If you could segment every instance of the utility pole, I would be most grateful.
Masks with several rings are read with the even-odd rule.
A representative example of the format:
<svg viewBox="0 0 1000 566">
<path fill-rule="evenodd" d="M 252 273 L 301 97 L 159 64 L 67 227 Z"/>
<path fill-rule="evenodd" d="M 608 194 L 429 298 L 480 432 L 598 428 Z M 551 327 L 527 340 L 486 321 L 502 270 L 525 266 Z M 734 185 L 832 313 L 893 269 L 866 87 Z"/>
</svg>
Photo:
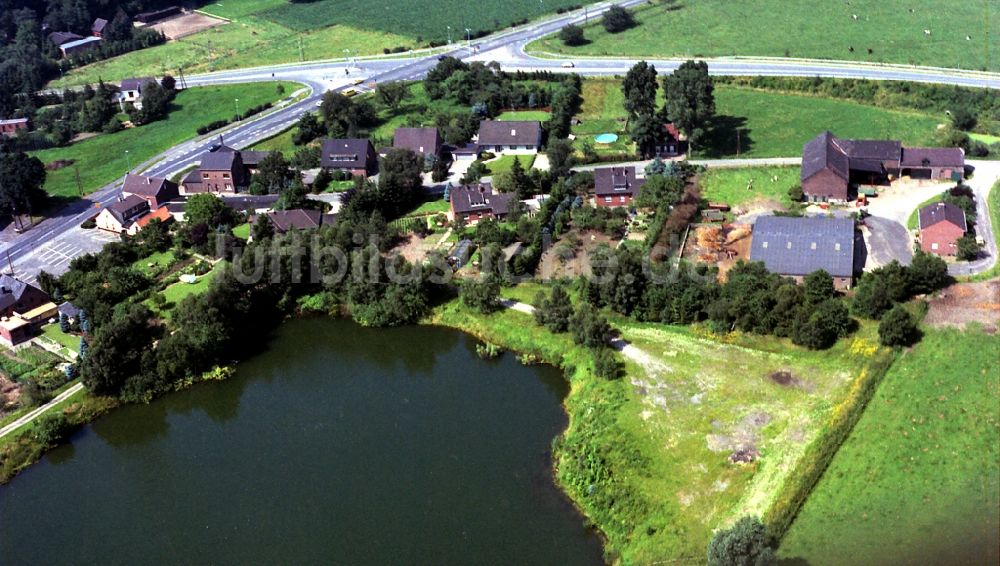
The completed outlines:
<svg viewBox="0 0 1000 566">
<path fill-rule="evenodd" d="M 736 154 L 737 158 L 740 156 L 741 144 L 740 130 L 738 127 L 736 130 Z"/>
<path fill-rule="evenodd" d="M 7 260 L 10 271 L 11 276 L 15 276 L 15 270 L 14 270 L 9 250 L 6 251 Z"/>
<path fill-rule="evenodd" d="M 451 27 L 450 25 L 445 27 L 447 27 L 447 42 L 449 46 L 451 43 Z"/>
<path fill-rule="evenodd" d="M 130 172 L 132 168 L 131 163 L 130 157 L 128 148 L 124 152 L 127 160 L 128 168 L 127 172 L 126 173 Z"/>
<path fill-rule="evenodd" d="M 240 115 L 239 107 L 238 105 L 239 99 L 235 97 L 234 102 L 234 103 L 236 111 L 236 120 L 237 122 L 241 120 Z"/>
<path fill-rule="evenodd" d="M 75 179 L 77 185 L 79 197 L 83 197 L 82 187 L 82 183 L 80 177 L 79 169 L 79 165 L 75 163 L 74 167 Z"/>
<path fill-rule="evenodd" d="M 301 34 L 298 39 L 300 39 L 299 40 L 300 62 L 304 62 L 304 52 L 302 39 Z"/>
</svg>

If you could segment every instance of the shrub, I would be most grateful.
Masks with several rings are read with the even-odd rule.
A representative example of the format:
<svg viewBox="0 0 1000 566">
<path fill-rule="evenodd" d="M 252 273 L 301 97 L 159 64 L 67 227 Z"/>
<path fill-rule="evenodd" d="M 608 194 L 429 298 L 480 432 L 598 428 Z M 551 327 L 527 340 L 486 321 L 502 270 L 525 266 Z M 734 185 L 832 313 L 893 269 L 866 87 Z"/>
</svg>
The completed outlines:
<svg viewBox="0 0 1000 566">
<path fill-rule="evenodd" d="M 916 323 L 906 308 L 901 305 L 896 305 L 884 316 L 879 325 L 878 330 L 880 343 L 886 346 L 908 346 L 917 341 L 919 335 Z"/>
<path fill-rule="evenodd" d="M 609 33 L 617 33 L 628 29 L 635 26 L 635 21 L 631 12 L 619 6 L 613 6 L 605 12 L 602 18 L 602 24 L 605 30 Z"/>
<path fill-rule="evenodd" d="M 774 552 L 766 543 L 766 529 L 760 520 L 756 517 L 743 517 L 734 524 L 731 528 L 718 531 L 713 537 L 708 547 L 708 565 L 713 566 L 762 566 L 773 563 L 775 559 Z"/>
<path fill-rule="evenodd" d="M 586 43 L 586 39 L 582 28 L 573 24 L 569 24 L 562 28 L 559 34 L 559 37 L 566 46 L 578 46 Z"/>
<path fill-rule="evenodd" d="M 36 441 L 46 446 L 50 446 L 58 444 L 65 439 L 71 427 L 65 415 L 59 411 L 43 416 L 37 422 L 33 431 L 33 435 Z"/>
<path fill-rule="evenodd" d="M 595 375 L 601 378 L 611 380 L 619 378 L 623 367 L 613 352 L 607 348 L 602 348 L 595 351 L 594 357 Z"/>
</svg>

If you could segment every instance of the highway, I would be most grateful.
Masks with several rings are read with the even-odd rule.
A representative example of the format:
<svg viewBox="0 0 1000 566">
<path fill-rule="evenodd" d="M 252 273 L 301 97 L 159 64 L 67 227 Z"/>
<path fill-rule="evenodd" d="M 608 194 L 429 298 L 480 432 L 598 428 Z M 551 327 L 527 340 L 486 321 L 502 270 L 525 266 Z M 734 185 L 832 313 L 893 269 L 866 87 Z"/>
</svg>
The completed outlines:
<svg viewBox="0 0 1000 566">
<path fill-rule="evenodd" d="M 531 41 L 557 31 L 569 23 L 579 23 L 598 16 L 612 4 L 628 7 L 640 4 L 645 0 L 626 0 L 598 3 L 583 9 L 534 22 L 469 42 L 458 42 L 447 48 L 406 56 L 376 57 L 310 62 L 226 71 L 184 77 L 187 87 L 280 80 L 300 82 L 309 90 L 303 99 L 227 128 L 223 133 L 226 145 L 242 148 L 273 135 L 290 126 L 304 113 L 314 109 L 326 90 L 345 90 L 355 79 L 364 78 L 365 84 L 421 79 L 444 54 L 467 60 L 496 61 L 507 71 L 547 71 L 596 76 L 623 75 L 636 61 L 628 59 L 584 59 L 566 60 L 528 55 L 523 48 Z M 711 74 L 719 75 L 802 76 L 843 77 L 926 82 L 984 88 L 1000 88 L 1000 74 L 947 69 L 825 61 L 810 61 L 773 58 L 706 59 Z M 96 209 L 115 200 L 120 179 L 63 208 L 19 236 L 0 250 L 0 257 L 9 257 L 12 263 L 20 267 L 40 245 L 67 233 L 95 213 Z M 156 176 L 168 176 L 196 164 L 199 158 L 217 139 L 217 133 L 180 144 L 136 167 L 134 171 Z M 681 63 L 680 59 L 652 60 L 660 73 L 669 72 Z"/>
</svg>

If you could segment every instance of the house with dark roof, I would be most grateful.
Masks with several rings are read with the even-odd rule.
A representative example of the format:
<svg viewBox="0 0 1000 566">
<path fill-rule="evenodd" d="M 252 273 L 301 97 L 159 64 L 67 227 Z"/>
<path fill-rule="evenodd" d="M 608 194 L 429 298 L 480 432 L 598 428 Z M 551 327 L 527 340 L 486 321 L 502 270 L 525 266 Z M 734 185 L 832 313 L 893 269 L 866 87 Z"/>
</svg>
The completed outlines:
<svg viewBox="0 0 1000 566">
<path fill-rule="evenodd" d="M 764 216 L 759 218 L 753 226 L 750 256 L 750 261 L 761 261 L 769 271 L 791 278 L 800 284 L 808 274 L 821 269 L 827 271 L 833 278 L 835 286 L 840 290 L 852 287 L 855 270 L 855 222 L 849 218 Z"/>
<path fill-rule="evenodd" d="M 131 103 L 138 109 L 142 109 L 142 90 L 150 83 L 157 83 L 156 79 L 152 77 L 141 77 L 139 78 L 128 78 L 123 80 L 118 88 L 118 92 L 115 97 L 115 101 L 121 105 L 125 103 Z"/>
<path fill-rule="evenodd" d="M 102 40 L 100 37 L 96 37 L 90 36 L 59 45 L 59 49 L 65 59 L 67 58 L 87 52 L 97 47 Z"/>
<path fill-rule="evenodd" d="M 595 202 L 597 207 L 606 207 L 629 206 L 638 196 L 645 179 L 636 179 L 636 167 L 604 167 L 593 170 L 595 186 Z"/>
<path fill-rule="evenodd" d="M 433 127 L 421 128 L 423 127 L 402 127 L 396 129 L 394 133 L 393 148 L 400 149 L 407 149 L 415 153 L 420 156 L 425 156 L 429 154 L 440 156 L 442 145 L 442 140 L 437 128 Z"/>
<path fill-rule="evenodd" d="M 67 31 L 59 31 L 51 33 L 47 36 L 48 40 L 56 46 L 59 47 L 65 44 L 82 39 L 84 39 L 83 36 Z"/>
<path fill-rule="evenodd" d="M 252 216 L 250 220 L 251 225 L 256 225 L 259 219 L 266 216 L 270 221 L 276 234 L 282 234 L 288 231 L 314 229 L 326 224 L 332 224 L 336 216 L 330 214 L 324 215 L 319 210 L 303 209 L 291 209 L 293 210 L 272 211 Z"/>
<path fill-rule="evenodd" d="M 209 192 L 219 194 L 233 194 L 248 187 L 250 175 L 243 161 L 242 152 L 223 145 L 203 154 L 200 159 L 199 166 L 187 174 L 181 181 L 182 194 L 192 194 Z"/>
<path fill-rule="evenodd" d="M 540 150 L 542 139 L 542 132 L 541 123 L 537 121 L 503 121 L 485 120 L 480 123 L 477 141 L 480 151 L 488 151 L 499 154 L 534 154 Z"/>
<path fill-rule="evenodd" d="M 801 187 L 806 198 L 810 201 L 846 201 L 850 199 L 853 188 L 860 184 L 884 184 L 901 175 L 915 178 L 960 180 L 964 174 L 964 152 L 957 148 L 904 148 L 898 140 L 860 140 L 840 139 L 830 132 L 825 131 L 805 144 L 803 148 L 801 172 Z"/>
<path fill-rule="evenodd" d="M 23 118 L 17 118 L 0 120 L 0 136 L 7 137 L 11 137 L 16 136 L 19 131 L 24 130 L 28 130 L 30 127 L 30 122 L 29 118 L 25 117 Z"/>
<path fill-rule="evenodd" d="M 148 201 L 136 195 L 129 195 L 103 208 L 96 218 L 96 225 L 100 229 L 117 234 L 125 233 L 134 222 L 151 211 Z"/>
<path fill-rule="evenodd" d="M 179 194 L 178 184 L 164 178 L 150 177 L 128 173 L 122 187 L 122 194 L 140 196 L 149 203 L 150 209 L 154 210 L 159 208 L 167 202 L 178 198 Z"/>
<path fill-rule="evenodd" d="M 46 304 L 50 301 L 49 295 L 37 287 L 10 275 L 0 273 L 0 316 L 9 317 L 17 313 L 26 313 Z"/>
<path fill-rule="evenodd" d="M 953 256 L 957 254 L 957 242 L 968 230 L 967 218 L 964 211 L 954 204 L 942 202 L 936 202 L 923 207 L 918 211 L 918 222 L 920 246 L 923 251 L 941 256 Z"/>
<path fill-rule="evenodd" d="M 102 37 L 105 29 L 109 23 L 107 19 L 101 18 L 96 18 L 93 23 L 91 28 L 91 32 L 94 37 Z"/>
<path fill-rule="evenodd" d="M 490 183 L 478 183 L 473 185 L 464 185 L 450 189 L 449 194 L 450 207 L 447 216 L 450 221 L 461 220 L 469 224 L 474 224 L 483 218 L 505 218 L 510 212 L 512 206 L 516 201 L 514 194 L 506 193 L 496 193 Z"/>
<path fill-rule="evenodd" d="M 355 139 L 326 139 L 322 141 L 321 156 L 321 167 L 330 171 L 339 171 L 348 173 L 355 176 L 368 177 L 378 172 L 378 160 L 376 151 L 368 139 Z"/>
</svg>

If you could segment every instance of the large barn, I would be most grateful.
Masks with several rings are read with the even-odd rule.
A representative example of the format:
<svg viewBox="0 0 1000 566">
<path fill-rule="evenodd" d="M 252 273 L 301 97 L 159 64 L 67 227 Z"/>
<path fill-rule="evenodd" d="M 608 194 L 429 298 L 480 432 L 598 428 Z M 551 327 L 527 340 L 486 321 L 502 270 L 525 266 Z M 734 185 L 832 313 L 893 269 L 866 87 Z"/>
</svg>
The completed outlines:
<svg viewBox="0 0 1000 566">
<path fill-rule="evenodd" d="M 806 275 L 821 269 L 829 273 L 838 289 L 849 289 L 853 283 L 855 256 L 855 232 L 854 221 L 849 218 L 764 216 L 758 219 L 754 225 L 750 255 L 751 261 L 761 261 L 769 271 L 792 278 L 801 284 Z"/>
</svg>

